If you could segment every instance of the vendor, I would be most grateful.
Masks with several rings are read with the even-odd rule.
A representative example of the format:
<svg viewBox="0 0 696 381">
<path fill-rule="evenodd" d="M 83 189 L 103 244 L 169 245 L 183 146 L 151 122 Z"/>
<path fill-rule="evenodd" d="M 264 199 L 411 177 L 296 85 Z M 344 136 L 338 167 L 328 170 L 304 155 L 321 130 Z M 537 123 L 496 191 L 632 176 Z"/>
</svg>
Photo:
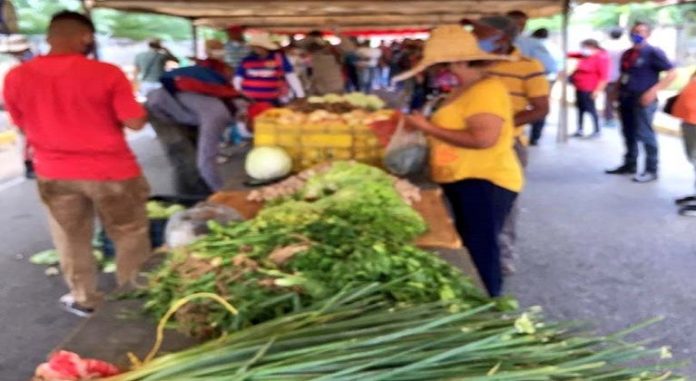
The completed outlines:
<svg viewBox="0 0 696 381">
<path fill-rule="evenodd" d="M 279 105 L 282 99 L 288 95 L 288 88 L 298 98 L 303 98 L 305 94 L 301 82 L 287 58 L 280 50 L 279 45 L 274 42 L 266 35 L 254 35 L 248 44 L 252 50 L 251 54 L 244 58 L 236 70 L 233 82 L 235 88 L 248 98 L 256 102 L 262 102 Z"/>
<path fill-rule="evenodd" d="M 431 145 L 430 163 L 433 180 L 441 185 L 452 207 L 457 229 L 467 248 L 490 295 L 497 296 L 502 292 L 502 280 L 498 237 L 512 205 L 523 185 L 523 173 L 513 148 L 515 134 L 511 102 L 507 89 L 498 79 L 487 76 L 488 65 L 497 61 L 510 60 L 508 56 L 487 53 L 480 49 L 474 36 L 460 26 L 451 25 L 435 28 L 425 46 L 423 58 L 415 68 L 394 79 L 401 80 L 411 77 L 434 65 L 445 65 L 460 82 L 429 120 L 419 114 L 406 116 L 406 124 L 408 128 L 421 130 L 429 136 Z"/>
</svg>

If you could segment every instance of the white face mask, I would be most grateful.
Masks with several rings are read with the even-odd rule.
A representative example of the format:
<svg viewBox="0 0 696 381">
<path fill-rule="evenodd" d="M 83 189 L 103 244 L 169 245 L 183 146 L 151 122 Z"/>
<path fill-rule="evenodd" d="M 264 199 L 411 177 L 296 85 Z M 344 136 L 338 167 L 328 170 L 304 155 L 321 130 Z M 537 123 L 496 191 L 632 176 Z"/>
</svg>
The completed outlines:
<svg viewBox="0 0 696 381">
<path fill-rule="evenodd" d="M 586 57 L 591 56 L 594 54 L 594 50 L 590 48 L 582 48 L 581 50 L 581 54 Z"/>
</svg>

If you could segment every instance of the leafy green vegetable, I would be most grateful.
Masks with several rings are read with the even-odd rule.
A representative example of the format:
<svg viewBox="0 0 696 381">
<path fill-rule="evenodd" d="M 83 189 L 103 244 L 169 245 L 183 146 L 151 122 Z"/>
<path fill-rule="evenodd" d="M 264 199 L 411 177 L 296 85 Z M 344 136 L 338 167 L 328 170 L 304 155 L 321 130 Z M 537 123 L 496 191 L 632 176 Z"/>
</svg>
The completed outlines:
<svg viewBox="0 0 696 381">
<path fill-rule="evenodd" d="M 543 322 L 538 310 L 510 313 L 496 311 L 493 304 L 453 311 L 450 304 L 439 302 L 402 306 L 393 306 L 383 301 L 384 285 L 369 284 L 361 288 L 342 290 L 334 297 L 290 315 L 277 318 L 178 353 L 168 354 L 156 359 L 140 368 L 112 378 L 107 381 L 194 381 L 198 380 L 293 381 L 407 380 L 412 381 L 460 380 L 492 381 L 573 380 L 638 381 L 683 380 L 657 362 L 668 354 L 667 348 L 650 349 L 623 341 L 626 332 L 606 337 L 594 337 L 577 331 L 575 324 Z M 641 360 L 643 365 L 637 365 L 635 360 Z"/>
<path fill-rule="evenodd" d="M 146 207 L 148 218 L 153 219 L 168 219 L 173 215 L 177 213 L 186 209 L 183 205 L 178 204 L 174 203 L 168 203 L 160 201 L 153 201 L 147 201 Z"/>
<path fill-rule="evenodd" d="M 223 226 L 211 222 L 211 233 L 185 250 L 174 254 L 159 270 L 152 274 L 146 296 L 148 300 L 146 307 L 156 317 L 162 317 L 171 303 L 187 295 L 198 292 L 211 292 L 220 294 L 238 307 L 240 315 L 229 317 L 220 306 L 204 302 L 183 310 L 177 316 L 180 328 L 197 335 L 206 335 L 238 329 L 286 314 L 309 304 L 331 297 L 348 284 L 378 282 L 391 284 L 384 291 L 384 299 L 401 303 L 421 303 L 443 300 L 467 308 L 489 302 L 488 298 L 458 270 L 436 256 L 409 243 L 426 229 L 421 216 L 405 203 L 393 186 L 393 179 L 377 168 L 355 163 L 337 162 L 327 171 L 310 178 L 295 195 L 272 203 L 261 211 L 255 219 Z"/>
</svg>

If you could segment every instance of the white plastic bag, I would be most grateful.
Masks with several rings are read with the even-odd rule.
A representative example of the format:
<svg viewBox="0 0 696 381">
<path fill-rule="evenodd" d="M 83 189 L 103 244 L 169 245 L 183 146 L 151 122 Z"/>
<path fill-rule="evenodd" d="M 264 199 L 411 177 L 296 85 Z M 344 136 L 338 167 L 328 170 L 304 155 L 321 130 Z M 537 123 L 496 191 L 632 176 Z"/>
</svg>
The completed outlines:
<svg viewBox="0 0 696 381">
<path fill-rule="evenodd" d="M 165 234 L 167 246 L 171 248 L 183 246 L 190 244 L 199 237 L 207 234 L 209 230 L 207 226 L 207 222 L 213 220 L 222 224 L 226 224 L 233 221 L 243 221 L 242 217 L 235 209 L 216 203 L 202 202 L 190 209 L 176 213 L 168 221 Z"/>
<path fill-rule="evenodd" d="M 427 161 L 427 140 L 422 132 L 418 130 L 409 131 L 404 127 L 405 121 L 403 117 L 399 120 L 398 125 L 387 146 L 384 159 L 384 166 L 390 172 L 398 176 L 405 176 L 415 174 L 421 172 L 425 166 Z"/>
</svg>

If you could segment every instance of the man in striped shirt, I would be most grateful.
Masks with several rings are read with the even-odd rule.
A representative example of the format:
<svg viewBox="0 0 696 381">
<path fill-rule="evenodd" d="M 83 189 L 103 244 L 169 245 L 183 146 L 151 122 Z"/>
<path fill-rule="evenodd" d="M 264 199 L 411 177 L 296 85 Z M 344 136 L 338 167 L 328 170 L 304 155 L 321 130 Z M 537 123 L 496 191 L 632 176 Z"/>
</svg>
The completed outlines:
<svg viewBox="0 0 696 381">
<path fill-rule="evenodd" d="M 228 41 L 225 45 L 225 62 L 234 69 L 238 68 L 241 62 L 251 51 L 244 38 L 245 27 L 238 25 L 232 25 L 227 28 Z"/>
<path fill-rule="evenodd" d="M 240 91 L 247 97 L 256 102 L 262 102 L 279 105 L 281 101 L 288 93 L 288 89 L 291 89 L 295 96 L 299 98 L 304 97 L 304 90 L 299 79 L 293 70 L 292 66 L 284 54 L 279 51 L 280 47 L 266 36 L 257 34 L 249 43 L 252 53 L 243 59 L 236 71 L 234 81 L 235 88 Z"/>
<path fill-rule="evenodd" d="M 482 18 L 477 21 L 468 21 L 474 28 L 474 32 L 479 39 L 483 49 L 493 53 L 513 56 L 517 59 L 513 61 L 502 61 L 491 66 L 488 72 L 491 76 L 498 77 L 508 89 L 512 101 L 516 131 L 515 150 L 523 167 L 527 166 L 527 143 L 524 131 L 526 126 L 545 118 L 549 111 L 549 85 L 544 67 L 540 61 L 522 55 L 518 48 L 514 46 L 514 42 L 520 32 L 515 22 L 507 16 L 491 16 Z M 519 213 L 519 205 L 516 201 L 500 236 L 502 266 L 505 273 L 509 274 L 515 271 L 513 260 L 517 256 L 515 247 L 516 235 L 516 226 Z"/>
</svg>

